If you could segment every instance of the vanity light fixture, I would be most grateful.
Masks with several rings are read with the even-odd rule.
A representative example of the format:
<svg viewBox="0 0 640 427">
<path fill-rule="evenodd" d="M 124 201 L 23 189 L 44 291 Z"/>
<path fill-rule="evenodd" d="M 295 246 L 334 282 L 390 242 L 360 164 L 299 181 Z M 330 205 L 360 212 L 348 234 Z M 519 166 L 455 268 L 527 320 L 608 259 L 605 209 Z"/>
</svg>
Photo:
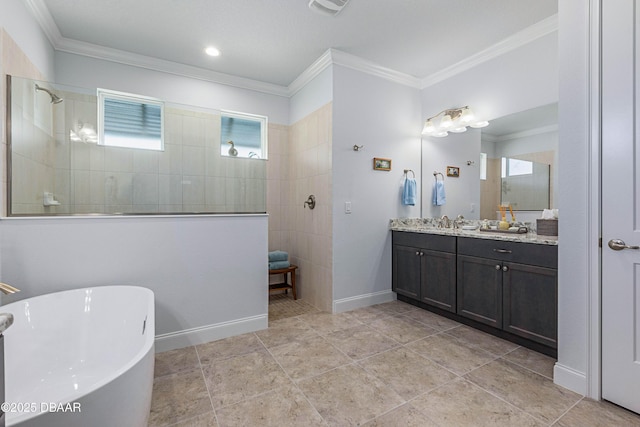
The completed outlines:
<svg viewBox="0 0 640 427">
<path fill-rule="evenodd" d="M 422 133 L 424 135 L 439 137 L 446 137 L 450 132 L 459 133 L 465 132 L 468 126 L 475 128 L 479 128 L 486 127 L 489 123 L 488 121 L 478 120 L 468 105 L 463 107 L 444 110 L 426 120 Z"/>
</svg>

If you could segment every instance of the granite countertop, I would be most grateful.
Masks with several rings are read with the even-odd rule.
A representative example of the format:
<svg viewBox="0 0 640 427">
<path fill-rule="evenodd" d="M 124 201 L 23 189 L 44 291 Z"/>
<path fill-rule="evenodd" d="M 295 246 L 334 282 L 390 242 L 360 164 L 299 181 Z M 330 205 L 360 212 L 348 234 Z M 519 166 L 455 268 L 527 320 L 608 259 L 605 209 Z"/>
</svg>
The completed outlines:
<svg viewBox="0 0 640 427">
<path fill-rule="evenodd" d="M 455 236 L 495 240 L 538 244 L 551 245 L 558 245 L 558 237 L 539 235 L 532 231 L 528 233 L 518 234 L 512 234 L 504 233 L 479 231 L 480 220 L 464 220 L 464 225 L 470 225 L 478 227 L 474 230 L 466 230 L 450 228 L 438 228 L 439 219 L 435 218 L 401 218 L 399 219 L 391 219 L 389 228 L 394 231 L 398 231 Z"/>
</svg>

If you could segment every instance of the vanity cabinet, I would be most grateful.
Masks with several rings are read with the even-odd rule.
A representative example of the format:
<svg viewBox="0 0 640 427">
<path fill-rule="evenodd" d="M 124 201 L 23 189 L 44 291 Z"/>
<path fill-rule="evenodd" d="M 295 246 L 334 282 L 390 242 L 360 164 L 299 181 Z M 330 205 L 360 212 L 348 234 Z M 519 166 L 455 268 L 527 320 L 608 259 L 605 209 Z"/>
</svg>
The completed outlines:
<svg viewBox="0 0 640 427">
<path fill-rule="evenodd" d="M 456 312 L 456 237 L 452 236 L 432 235 L 420 233 L 402 232 L 393 231 L 392 236 L 393 256 L 392 267 L 392 290 L 399 294 L 435 307 L 452 312 Z"/>
<path fill-rule="evenodd" d="M 457 314 L 553 348 L 557 348 L 557 246 L 458 237 L 457 277 Z"/>
</svg>

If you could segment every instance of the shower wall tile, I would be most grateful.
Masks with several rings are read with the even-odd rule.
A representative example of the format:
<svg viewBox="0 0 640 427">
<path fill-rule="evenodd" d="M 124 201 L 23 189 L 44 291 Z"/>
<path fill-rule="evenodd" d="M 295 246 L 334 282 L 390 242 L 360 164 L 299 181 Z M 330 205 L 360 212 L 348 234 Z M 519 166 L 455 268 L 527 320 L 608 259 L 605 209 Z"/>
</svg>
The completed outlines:
<svg viewBox="0 0 640 427">
<path fill-rule="evenodd" d="M 164 174 L 182 174 L 182 146 L 174 144 L 165 144 L 164 148 L 164 152 L 161 153 L 159 159 L 159 173 Z"/>
<path fill-rule="evenodd" d="M 117 172 L 105 174 L 105 205 L 118 207 L 125 206 L 131 206 L 133 203 L 133 173 Z M 130 208 L 126 211 L 130 213 Z M 122 212 L 125 210 L 120 210 L 117 212 Z M 112 212 L 107 210 L 110 214 Z"/>
<path fill-rule="evenodd" d="M 206 190 L 205 199 L 207 206 L 224 206 L 226 199 L 226 178 L 222 177 L 214 176 L 207 176 L 206 181 Z"/>
<path fill-rule="evenodd" d="M 134 172 L 139 173 L 148 173 L 159 174 L 159 158 L 164 153 L 160 151 L 150 150 L 134 150 L 133 159 L 133 168 Z"/>
<path fill-rule="evenodd" d="M 101 171 L 90 171 L 90 186 L 89 190 L 90 194 L 89 196 L 90 204 L 104 204 L 105 196 L 105 172 Z"/>
<path fill-rule="evenodd" d="M 191 175 L 205 175 L 205 151 L 204 147 L 200 147 L 190 146 L 184 145 L 182 149 L 182 170 L 189 173 Z"/>
<path fill-rule="evenodd" d="M 144 205 L 155 205 L 156 209 L 159 203 L 159 184 L 158 175 L 150 173 L 149 174 L 137 173 L 133 177 L 133 204 L 137 206 Z"/>
<path fill-rule="evenodd" d="M 165 206 L 181 206 L 182 202 L 182 175 L 158 175 L 158 182 L 159 204 Z M 176 212 L 175 208 L 171 208 L 171 212 Z M 177 211 L 181 211 L 181 209 Z"/>
<path fill-rule="evenodd" d="M 184 175 L 182 183 L 183 201 L 184 205 L 196 205 L 201 206 L 200 211 L 204 210 L 205 200 L 205 181 L 204 176 Z"/>
<path fill-rule="evenodd" d="M 205 119 L 201 118 L 202 117 L 185 116 L 182 121 L 183 125 L 182 140 L 183 138 L 183 145 L 188 146 L 192 146 L 205 147 Z"/>
<path fill-rule="evenodd" d="M 133 163 L 133 155 L 136 150 L 125 148 L 109 147 L 105 147 L 105 171 L 118 172 L 134 172 Z"/>
</svg>

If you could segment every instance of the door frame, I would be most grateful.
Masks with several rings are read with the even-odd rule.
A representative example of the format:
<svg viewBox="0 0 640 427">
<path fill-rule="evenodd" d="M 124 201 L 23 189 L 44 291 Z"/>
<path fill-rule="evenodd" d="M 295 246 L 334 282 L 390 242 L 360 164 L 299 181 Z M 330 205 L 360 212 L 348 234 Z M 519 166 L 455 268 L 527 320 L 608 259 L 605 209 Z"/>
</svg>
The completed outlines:
<svg viewBox="0 0 640 427">
<path fill-rule="evenodd" d="M 601 316 L 602 306 L 602 219 L 602 141 L 601 108 L 602 104 L 601 93 L 602 88 L 601 55 L 602 28 L 601 13 L 602 0 L 589 0 L 589 53 L 589 67 L 586 71 L 589 75 L 588 119 L 589 153 L 588 195 L 589 199 L 588 226 L 588 257 L 587 330 L 587 351 L 586 396 L 597 400 L 601 399 L 602 348 L 601 329 L 602 320 Z"/>
<path fill-rule="evenodd" d="M 582 187 L 578 196 L 572 199 L 573 206 L 560 205 L 561 211 L 566 212 L 560 215 L 559 276 L 558 362 L 554 369 L 554 382 L 562 386 L 596 400 L 601 400 L 601 322 L 602 250 L 600 242 L 602 234 L 602 191 L 601 180 L 602 172 L 601 153 L 602 149 L 601 126 L 601 8 L 603 0 L 559 0 L 560 81 L 559 118 L 559 136 L 570 139 L 563 150 L 562 142 L 559 147 L 560 168 L 572 167 L 577 161 L 586 167 L 580 171 L 574 184 Z M 576 255 L 572 261 L 578 260 L 587 269 L 577 280 L 568 285 L 576 295 L 563 295 L 563 276 L 572 265 L 563 260 L 575 251 Z M 561 314 L 566 307 L 575 304 L 580 304 L 574 309 L 580 312 L 578 321 L 584 322 L 582 329 L 577 323 L 565 324 Z M 576 335 L 575 344 L 564 345 L 565 336 Z M 584 217 L 575 224 L 575 216 Z"/>
</svg>

